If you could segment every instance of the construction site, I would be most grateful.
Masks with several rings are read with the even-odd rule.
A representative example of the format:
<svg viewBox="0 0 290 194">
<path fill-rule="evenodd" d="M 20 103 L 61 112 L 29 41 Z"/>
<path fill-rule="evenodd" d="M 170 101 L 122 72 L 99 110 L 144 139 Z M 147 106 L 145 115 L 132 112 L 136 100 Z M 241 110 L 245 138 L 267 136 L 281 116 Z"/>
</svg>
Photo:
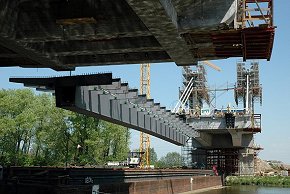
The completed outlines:
<svg viewBox="0 0 290 194">
<path fill-rule="evenodd" d="M 140 169 L 106 172 L 99 170 L 79 170 L 70 169 L 62 171 L 58 169 L 46 168 L 42 171 L 41 167 L 32 169 L 4 168 L 0 180 L 11 186 L 19 184 L 26 186 L 39 178 L 41 185 L 50 184 L 58 175 L 57 185 L 66 193 L 72 190 L 65 190 L 66 185 L 85 187 L 86 192 L 91 191 L 92 185 L 98 184 L 98 191 L 116 193 L 137 193 L 142 191 L 142 186 L 136 190 L 132 187 L 132 183 L 162 180 L 165 185 L 169 179 L 187 179 L 194 176 L 212 175 L 212 171 L 217 175 L 227 176 L 232 175 L 241 176 L 248 175 L 253 176 L 257 171 L 257 156 L 263 148 L 254 142 L 254 137 L 262 132 L 262 113 L 256 112 L 255 105 L 262 105 L 263 95 L 262 84 L 260 80 L 260 60 L 270 61 L 274 42 L 275 28 L 273 21 L 273 0 L 226 0 L 216 1 L 174 0 L 146 1 L 124 0 L 89 0 L 83 1 L 41 0 L 14 1 L 2 0 L 0 4 L 2 9 L 0 35 L 0 67 L 19 66 L 25 68 L 50 68 L 56 71 L 74 71 L 76 67 L 93 66 L 103 66 L 129 64 L 140 64 L 140 89 L 133 89 L 120 78 L 114 78 L 114 73 L 104 73 L 49 77 L 13 77 L 8 80 L 14 83 L 21 83 L 26 87 L 34 88 L 39 91 L 52 93 L 55 97 L 57 107 L 103 120 L 140 131 L 139 148 L 138 152 L 132 152 L 127 165 Z M 150 64 L 163 62 L 174 62 L 181 68 L 182 83 L 178 92 L 179 98 L 172 111 L 153 99 L 150 90 Z M 150 136 L 154 136 L 181 147 L 182 165 L 187 171 L 150 171 Z M 220 67 L 210 60 L 220 60 L 228 58 L 237 58 L 236 69 L 236 80 L 233 86 L 222 88 L 213 88 L 209 87 L 206 67 L 218 71 L 226 67 Z M 218 92 L 231 92 L 236 105 L 224 104 L 222 108 L 215 105 Z M 84 186 L 80 180 L 92 177 Z M 155 193 L 169 193 L 165 188 Z M 101 179 L 106 173 L 110 174 L 105 181 Z M 213 180 L 214 184 L 220 184 L 218 180 Z M 173 188 L 171 193 L 178 193 Z M 43 174 L 45 178 L 37 175 Z M 207 187 L 216 185 L 203 185 Z"/>
<path fill-rule="evenodd" d="M 262 88 L 259 79 L 259 64 L 256 62 L 252 62 L 249 69 L 245 68 L 245 63 L 237 63 L 237 80 L 234 88 L 222 88 L 211 90 L 215 92 L 222 91 L 230 91 L 234 92 L 235 99 L 237 108 L 234 109 L 228 104 L 225 109 L 217 109 L 212 100 L 216 97 L 210 95 L 211 91 L 207 85 L 205 67 L 201 64 L 197 65 L 196 70 L 192 70 L 188 67 L 184 67 L 183 75 L 184 81 L 180 91 L 180 102 L 173 110 L 173 112 L 186 119 L 187 123 L 195 129 L 198 133 L 192 138 L 188 138 L 182 150 L 185 165 L 190 167 L 211 169 L 214 165 L 222 172 L 228 175 L 254 175 L 255 171 L 255 160 L 258 153 L 262 148 L 257 147 L 254 143 L 254 134 L 261 132 L 261 114 L 254 113 L 254 104 L 257 102 L 262 103 Z"/>
</svg>

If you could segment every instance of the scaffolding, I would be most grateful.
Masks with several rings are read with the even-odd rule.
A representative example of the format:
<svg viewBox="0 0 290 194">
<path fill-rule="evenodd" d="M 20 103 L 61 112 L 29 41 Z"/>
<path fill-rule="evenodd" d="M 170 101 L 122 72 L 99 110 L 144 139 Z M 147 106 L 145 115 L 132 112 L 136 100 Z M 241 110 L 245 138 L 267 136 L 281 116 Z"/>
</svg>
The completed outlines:
<svg viewBox="0 0 290 194">
<path fill-rule="evenodd" d="M 180 100 L 184 94 L 184 93 L 188 93 L 188 98 L 185 99 L 182 106 L 180 106 L 179 111 L 176 111 L 180 113 L 183 111 L 187 113 L 199 113 L 201 108 L 202 108 L 204 102 L 205 102 L 210 105 L 210 97 L 207 85 L 206 72 L 205 68 L 202 64 L 198 63 L 195 70 L 193 70 L 188 66 L 184 66 L 182 70 L 183 80 L 182 84 L 183 84 L 179 92 Z M 190 86 L 190 88 L 187 87 Z M 187 91 L 190 90 L 189 92 Z"/>
<path fill-rule="evenodd" d="M 207 86 L 206 71 L 203 64 L 198 63 L 194 70 L 188 66 L 184 66 L 182 70 L 183 81 L 181 89 L 179 89 L 180 103 L 175 107 L 173 111 L 178 114 L 183 115 L 199 117 L 204 103 L 210 104 L 210 96 L 209 91 Z M 182 159 L 183 165 L 192 168 L 202 168 L 205 166 L 205 162 L 199 159 L 200 153 L 194 149 L 191 138 L 189 138 L 185 146 L 182 147 Z M 198 158 L 193 158 L 196 156 Z M 206 154 L 201 153 L 204 155 Z"/>
<path fill-rule="evenodd" d="M 246 64 L 241 62 L 237 64 L 237 82 L 235 86 L 221 89 L 210 90 L 207 86 L 206 73 L 204 67 L 201 65 L 197 65 L 195 71 L 194 71 L 188 67 L 183 67 L 183 86 L 180 90 L 180 94 L 181 98 L 190 91 L 190 95 L 186 100 L 186 109 L 181 110 L 194 110 L 193 115 L 186 113 L 189 111 L 179 112 L 179 114 L 183 115 L 187 121 L 196 122 L 192 124 L 196 130 L 202 130 L 206 133 L 213 133 L 212 138 L 215 138 L 215 133 L 219 133 L 220 125 L 215 125 L 215 123 L 224 123 L 224 129 L 228 132 L 234 130 L 238 127 L 242 129 L 239 133 L 247 134 L 250 138 L 253 133 L 261 132 L 261 114 L 254 114 L 254 103 L 258 102 L 262 103 L 262 89 L 259 78 L 259 62 L 253 61 L 249 69 L 246 68 Z M 202 147 L 192 143 L 191 139 L 188 139 L 187 143 L 182 149 L 182 159 L 183 165 L 192 168 L 205 168 L 210 170 L 216 168 L 219 173 L 227 175 L 253 175 L 255 166 L 254 161 L 255 156 L 253 150 L 251 142 L 245 147 L 241 144 L 234 144 L 234 143 L 222 146 L 206 146 Z M 212 103 L 210 96 L 214 91 L 214 95 L 218 91 L 228 91 L 230 90 L 234 90 L 237 105 L 242 102 L 244 106 L 244 110 L 236 109 L 236 111 L 232 111 L 230 105 L 224 110 L 220 110 L 221 114 L 217 114 L 218 112 L 213 111 L 214 114 L 205 115 L 201 114 L 204 103 L 207 103 L 210 107 Z M 213 129 L 207 131 L 204 129 Z"/>
<path fill-rule="evenodd" d="M 193 149 L 192 142 L 192 138 L 188 138 L 185 145 L 181 147 L 181 152 L 182 166 L 186 167 L 191 168 L 193 167 L 192 158 L 192 153 Z"/>
<path fill-rule="evenodd" d="M 250 69 L 246 69 L 246 63 L 242 63 L 242 62 L 237 63 L 237 81 L 235 89 L 235 99 L 237 106 L 242 103 L 243 104 L 245 109 L 248 108 L 250 109 L 250 112 L 254 112 L 254 104 L 259 102 L 261 106 L 262 104 L 262 87 L 260 83 L 259 76 L 259 63 L 255 61 L 252 61 Z"/>
<path fill-rule="evenodd" d="M 222 173 L 226 175 L 232 175 L 237 173 L 239 169 L 239 149 L 237 148 L 226 148 L 224 149 L 212 149 L 206 150 L 206 169 L 211 169 L 215 166 L 220 174 L 221 173 Z"/>
<path fill-rule="evenodd" d="M 262 26 L 266 27 L 273 26 L 273 0 L 241 0 L 239 3 L 239 7 L 237 15 L 237 20 L 238 28 L 243 28 L 241 29 L 248 28 L 258 27 Z"/>
</svg>

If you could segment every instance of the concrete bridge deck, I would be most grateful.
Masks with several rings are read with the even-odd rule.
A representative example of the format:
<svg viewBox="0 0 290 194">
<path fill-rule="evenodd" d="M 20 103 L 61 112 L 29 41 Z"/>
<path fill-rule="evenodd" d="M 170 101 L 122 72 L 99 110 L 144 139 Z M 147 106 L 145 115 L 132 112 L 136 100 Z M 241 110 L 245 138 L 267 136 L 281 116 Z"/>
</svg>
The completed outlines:
<svg viewBox="0 0 290 194">
<path fill-rule="evenodd" d="M 78 66 L 148 63 L 165 62 L 174 62 L 178 65 L 191 65 L 201 60 L 222 59 L 232 57 L 243 57 L 243 59 L 265 59 L 270 60 L 274 36 L 274 29 L 272 21 L 272 0 L 258 0 L 257 2 L 268 3 L 267 8 L 262 8 L 261 12 L 268 11 L 264 15 L 260 16 L 253 15 L 248 19 L 245 11 L 250 12 L 249 8 L 243 7 L 242 2 L 250 4 L 256 1 L 245 0 L 223 0 L 217 1 L 205 0 L 201 1 L 189 0 L 149 0 L 145 1 L 133 0 L 71 0 L 67 1 L 59 0 L 23 0 L 17 1 L 1 0 L 0 7 L 2 11 L 0 17 L 0 66 L 15 66 L 39 68 L 48 67 L 57 70 L 72 70 Z M 243 26 L 248 20 L 251 24 L 251 19 L 266 21 L 266 24 L 254 26 Z"/>
</svg>

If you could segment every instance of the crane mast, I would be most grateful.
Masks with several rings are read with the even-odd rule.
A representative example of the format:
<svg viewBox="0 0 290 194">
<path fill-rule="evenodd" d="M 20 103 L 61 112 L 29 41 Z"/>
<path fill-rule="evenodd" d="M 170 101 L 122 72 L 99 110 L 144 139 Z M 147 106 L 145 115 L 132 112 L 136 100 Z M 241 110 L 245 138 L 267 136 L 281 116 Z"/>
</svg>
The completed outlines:
<svg viewBox="0 0 290 194">
<path fill-rule="evenodd" d="M 140 167 L 142 168 L 151 166 L 150 165 L 150 135 L 142 132 L 140 132 Z M 140 69 L 140 93 L 144 95 L 145 94 L 147 99 L 150 99 L 150 64 L 141 64 Z"/>
</svg>

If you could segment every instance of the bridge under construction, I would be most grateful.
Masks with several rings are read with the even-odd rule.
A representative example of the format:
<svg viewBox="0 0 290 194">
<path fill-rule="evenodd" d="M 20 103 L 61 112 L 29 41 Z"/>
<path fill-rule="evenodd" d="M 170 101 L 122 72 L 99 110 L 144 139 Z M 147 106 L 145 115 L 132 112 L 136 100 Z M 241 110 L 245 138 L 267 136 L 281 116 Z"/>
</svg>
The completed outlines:
<svg viewBox="0 0 290 194">
<path fill-rule="evenodd" d="M 185 166 L 210 169 L 215 166 L 224 174 L 253 175 L 256 155 L 260 148 L 254 145 L 254 134 L 261 132 L 261 115 L 254 112 L 254 102 L 262 102 L 262 90 L 259 80 L 259 64 L 254 61 L 248 70 L 245 65 L 246 60 L 259 59 L 270 60 L 274 41 L 275 27 L 273 21 L 273 0 L 222 0 L 218 1 L 204 0 L 149 0 L 145 1 L 133 0 L 68 0 L 23 0 L 17 1 L 1 0 L 0 33 L 0 67 L 16 66 L 34 68 L 49 68 L 59 71 L 73 71 L 75 67 L 168 62 L 174 62 L 183 68 L 183 85 L 180 91 L 180 102 L 173 110 L 168 110 L 159 103 L 140 94 L 137 89 L 131 89 L 127 83 L 122 83 L 121 78 L 113 79 L 111 73 L 59 77 L 35 78 L 10 78 L 11 82 L 22 83 L 26 86 L 54 93 L 56 97 L 56 106 L 90 116 L 99 118 L 144 132 L 183 147 L 183 161 Z M 203 109 L 206 103 L 210 108 L 211 101 L 204 68 L 199 62 L 208 60 L 225 59 L 231 57 L 241 57 L 243 62 L 237 63 L 237 83 L 233 89 L 236 103 L 244 106 L 240 109 L 234 109 L 230 106 L 226 109 L 212 108 L 208 110 Z M 197 70 L 192 70 L 189 66 L 194 66 Z"/>
<path fill-rule="evenodd" d="M 9 78 L 13 82 L 22 83 L 26 86 L 35 88 L 39 90 L 53 92 L 56 97 L 56 106 L 62 108 L 122 125 L 157 137 L 183 147 L 184 164 L 189 167 L 203 167 L 210 169 L 215 165 L 222 171 L 227 174 L 236 174 L 245 175 L 254 174 L 254 160 L 257 149 L 254 144 L 253 137 L 255 133 L 261 132 L 261 114 L 254 114 L 254 102 L 258 100 L 262 101 L 262 90 L 259 80 L 259 67 L 257 62 L 252 62 L 250 70 L 247 70 L 244 63 L 237 63 L 237 83 L 234 89 L 237 103 L 242 102 L 243 108 L 239 110 L 233 110 L 229 107 L 225 110 L 211 109 L 206 114 L 202 113 L 203 103 L 209 103 L 209 95 L 207 90 L 204 67 L 198 64 L 196 72 L 185 67 L 184 80 L 185 86 L 182 93 L 187 95 L 181 95 L 181 103 L 172 110 L 167 110 L 166 107 L 162 107 L 152 99 L 148 99 L 145 95 L 140 95 L 137 89 L 130 89 L 127 83 L 122 83 L 120 79 L 112 79 L 112 73 L 73 76 L 40 78 Z"/>
<path fill-rule="evenodd" d="M 258 153 L 261 148 L 254 144 L 254 134 L 261 132 L 261 114 L 256 114 L 254 108 L 254 103 L 258 103 L 262 104 L 262 88 L 259 79 L 259 62 L 251 62 L 249 70 L 246 63 L 240 62 L 237 65 L 237 82 L 233 88 L 215 89 L 214 90 L 228 91 L 233 90 L 236 103 L 236 109 L 229 105 L 225 108 L 219 109 L 211 103 L 215 97 L 211 97 L 210 93 L 210 89 L 207 85 L 206 72 L 203 65 L 199 64 L 194 71 L 188 67 L 183 67 L 183 86 L 180 91 L 180 100 L 173 110 L 177 115 L 185 117 L 187 122 L 199 135 L 195 137 L 188 137 L 185 146 L 183 146 L 183 159 L 184 165 L 192 167 L 204 167 L 209 169 L 215 166 L 221 171 L 227 174 L 246 175 L 253 175 L 255 172 L 255 159 Z M 241 104 L 242 108 L 237 108 Z"/>
</svg>

